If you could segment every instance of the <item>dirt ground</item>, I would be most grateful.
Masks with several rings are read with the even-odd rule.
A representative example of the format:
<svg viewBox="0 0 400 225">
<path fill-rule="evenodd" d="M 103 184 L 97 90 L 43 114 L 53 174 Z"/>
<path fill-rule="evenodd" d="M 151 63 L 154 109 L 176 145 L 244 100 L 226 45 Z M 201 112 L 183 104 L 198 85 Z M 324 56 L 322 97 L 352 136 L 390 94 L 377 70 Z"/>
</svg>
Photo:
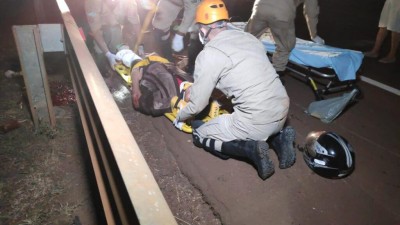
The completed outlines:
<svg viewBox="0 0 400 225">
<path fill-rule="evenodd" d="M 80 140 L 81 131 L 77 124 L 78 120 L 76 107 L 74 103 L 55 107 L 57 125 L 56 130 L 44 129 L 35 131 L 30 115 L 25 93 L 22 77 L 7 78 L 1 75 L 0 82 L 1 95 L 0 100 L 0 124 L 2 131 L 0 138 L 1 147 L 0 154 L 0 200 L 0 224 L 72 224 L 77 211 L 87 214 L 93 214 L 93 209 L 88 180 L 84 160 Z M 6 125 L 14 125 L 10 129 Z M 4 68 L 1 73 L 4 74 Z"/>
<path fill-rule="evenodd" d="M 71 84 L 63 71 L 51 66 L 47 69 L 49 73 L 49 81 L 57 124 L 55 130 L 43 127 L 36 130 L 32 121 L 23 78 L 20 74 L 9 77 L 4 76 L 6 71 L 12 69 L 19 70 L 15 49 L 5 48 L 3 40 L 2 56 L 5 63 L 1 64 L 0 91 L 0 147 L 0 224 L 79 224 L 79 217 L 83 216 L 96 224 L 95 209 L 92 204 L 92 197 L 90 189 L 90 174 L 88 168 L 84 145 L 81 138 L 82 134 Z"/>
<path fill-rule="evenodd" d="M 18 75 L 10 77 L 5 76 L 6 71 L 11 70 L 17 72 L 21 70 L 16 47 L 13 38 L 11 26 L 21 24 L 27 25 L 36 23 L 29 10 L 33 6 L 23 1 L 2 1 L 0 5 L 1 12 L 0 27 L 2 31 L 0 38 L 0 164 L 0 224 L 8 225 L 21 224 L 79 224 L 79 215 L 91 216 L 95 215 L 92 203 L 84 155 L 82 153 L 81 132 L 78 124 L 77 109 L 70 92 L 72 87 L 62 71 L 50 67 L 48 72 L 50 84 L 55 105 L 54 109 L 57 123 L 56 130 L 42 129 L 35 130 L 30 114 L 30 109 L 27 101 L 25 86 L 22 76 Z M 14 10 L 8 10 L 11 5 Z M 95 225 L 95 219 L 91 219 Z"/>
<path fill-rule="evenodd" d="M 96 190 L 95 186 L 90 184 L 91 176 L 86 150 L 83 141 L 79 118 L 70 82 L 62 65 L 50 61 L 48 65 L 49 79 L 53 102 L 57 120 L 56 130 L 50 130 L 46 129 L 35 131 L 30 115 L 22 76 L 16 75 L 10 78 L 3 75 L 0 79 L 0 87 L 1 93 L 0 124 L 3 129 L 0 135 L 1 147 L 0 155 L 1 159 L 0 205 L 1 209 L 0 224 L 72 224 L 79 218 L 80 223 L 87 225 L 92 224 L 101 224 L 97 219 L 96 209 L 92 202 L 96 202 L 96 196 L 90 190 Z M 221 224 L 218 216 L 207 203 L 202 194 L 181 172 L 174 157 L 165 147 L 165 143 L 161 141 L 155 141 L 152 132 L 143 115 L 133 111 L 129 92 L 117 76 L 110 76 L 106 80 L 132 131 L 157 181 L 179 224 Z M 10 67 L 1 68 L 2 75 Z M 13 128 L 8 125 L 19 124 Z M 142 129 L 133 129 L 140 126 Z"/>
<path fill-rule="evenodd" d="M 3 75 L 0 79 L 0 86 L 1 94 L 0 123 L 2 130 L 0 137 L 1 148 L 0 153 L 0 180 L 0 224 L 78 224 L 77 219 L 83 224 L 88 225 L 102 224 L 97 219 L 96 209 L 92 203 L 97 201 L 96 194 L 92 194 L 91 190 L 96 190 L 95 186 L 91 184 L 90 164 L 87 157 L 82 137 L 82 132 L 79 122 L 79 116 L 69 80 L 64 71 L 59 74 L 50 67 L 49 79 L 52 92 L 53 104 L 60 104 L 54 107 L 57 120 L 56 130 L 50 130 L 46 129 L 35 131 L 30 115 L 22 77 L 18 75 L 10 78 Z M 117 75 L 107 78 L 107 82 L 137 141 L 176 219 L 179 224 L 221 224 L 218 216 L 207 203 L 202 194 L 181 172 L 174 157 L 165 147 L 165 143 L 161 141 L 155 141 L 152 132 L 143 115 L 132 110 L 130 96 L 123 93 L 127 90 Z M 8 129 L 15 123 L 19 125 Z M 2 75 L 7 68 L 1 69 Z M 58 70 L 64 66 L 57 65 Z M 140 126 L 142 129 L 133 129 Z"/>
</svg>

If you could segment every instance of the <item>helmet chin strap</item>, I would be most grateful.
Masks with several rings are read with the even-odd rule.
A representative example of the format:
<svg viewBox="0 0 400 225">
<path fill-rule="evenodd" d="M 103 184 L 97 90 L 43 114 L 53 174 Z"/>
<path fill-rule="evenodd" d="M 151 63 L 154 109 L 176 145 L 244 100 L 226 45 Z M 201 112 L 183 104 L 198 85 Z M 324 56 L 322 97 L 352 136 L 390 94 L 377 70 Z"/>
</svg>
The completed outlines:
<svg viewBox="0 0 400 225">
<path fill-rule="evenodd" d="M 204 44 L 205 44 L 209 41 L 208 38 L 209 35 L 213 29 L 221 28 L 225 26 L 225 22 L 219 24 L 215 27 L 211 27 L 211 25 L 208 25 L 204 26 L 209 28 L 204 36 L 201 35 L 201 33 L 204 33 L 200 30 L 202 29 L 199 29 L 199 34 L 201 37 L 199 38 L 204 40 L 202 41 L 200 41 Z M 202 37 L 204 38 L 201 38 Z"/>
<path fill-rule="evenodd" d="M 208 26 L 209 28 L 206 33 L 207 34 L 201 35 L 203 33 L 200 28 L 200 31 L 199 29 L 200 39 L 202 39 L 202 44 L 206 44 L 209 40 L 208 41 L 208 37 L 210 33 L 213 28 L 209 27 L 208 25 L 207 28 Z"/>
</svg>

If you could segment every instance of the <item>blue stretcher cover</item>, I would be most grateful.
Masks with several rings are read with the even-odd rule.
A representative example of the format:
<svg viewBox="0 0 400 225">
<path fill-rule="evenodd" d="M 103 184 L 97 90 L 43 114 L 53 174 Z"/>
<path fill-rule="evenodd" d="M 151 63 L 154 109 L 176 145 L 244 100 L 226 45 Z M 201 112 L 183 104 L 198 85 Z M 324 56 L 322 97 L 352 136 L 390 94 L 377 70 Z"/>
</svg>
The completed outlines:
<svg viewBox="0 0 400 225">
<path fill-rule="evenodd" d="M 340 81 L 352 80 L 356 80 L 356 73 L 360 67 L 362 63 L 363 57 L 363 53 L 361 52 L 347 49 L 343 49 L 314 43 L 314 42 L 296 38 L 296 44 L 289 57 L 290 61 L 306 66 L 311 66 L 317 68 L 331 68 L 334 70 Z M 270 36 L 263 36 L 261 40 L 267 52 L 273 53 L 275 50 L 275 46 L 274 42 Z"/>
<path fill-rule="evenodd" d="M 297 38 L 295 47 L 292 51 L 289 57 L 289 61 L 302 65 L 317 68 L 328 68 L 333 69 L 340 81 L 352 80 L 356 80 L 356 73 L 362 64 L 363 56 L 362 52 L 352 50 L 333 47 L 326 45 L 322 45 L 309 41 Z M 266 32 L 260 39 L 264 45 L 267 52 L 272 53 L 275 51 L 275 44 L 270 33 Z M 227 25 L 232 29 L 244 30 L 246 22 L 234 22 Z"/>
</svg>

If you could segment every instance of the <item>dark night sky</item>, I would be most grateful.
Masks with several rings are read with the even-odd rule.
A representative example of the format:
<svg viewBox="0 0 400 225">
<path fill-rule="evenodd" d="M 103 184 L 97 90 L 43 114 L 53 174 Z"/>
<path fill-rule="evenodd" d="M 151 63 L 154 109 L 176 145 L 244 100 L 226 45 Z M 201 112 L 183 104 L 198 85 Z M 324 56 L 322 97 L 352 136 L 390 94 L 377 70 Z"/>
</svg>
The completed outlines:
<svg viewBox="0 0 400 225">
<path fill-rule="evenodd" d="M 325 40 L 327 44 L 334 46 L 359 50 L 365 50 L 371 47 L 375 39 L 380 13 L 385 0 L 319 0 L 320 8 L 320 12 L 318 28 L 319 35 Z M 237 21 L 247 21 L 251 13 L 252 7 L 254 0 L 225 0 L 227 7 L 232 18 Z M 302 14 L 302 7 L 298 7 L 296 19 L 296 36 L 304 39 L 309 39 L 304 17 Z M 71 12 L 75 18 L 79 26 L 84 20 L 83 10 L 81 7 L 83 0 L 66 0 L 70 8 Z M 59 11 L 55 1 L 41 0 L 46 2 L 46 17 L 52 22 L 57 22 L 57 17 L 59 17 Z M 32 3 L 31 0 L 13 0 L 21 3 Z"/>
<path fill-rule="evenodd" d="M 339 47 L 362 48 L 364 44 L 371 45 L 375 39 L 380 13 L 385 0 L 319 0 L 320 12 L 318 28 L 320 37 L 323 37 L 328 44 L 335 45 Z M 226 0 L 227 7 L 234 20 L 240 20 L 244 21 L 249 18 L 254 0 Z M 308 39 L 308 33 L 302 13 L 302 7 L 298 7 L 296 19 L 296 32 L 298 37 Z"/>
<path fill-rule="evenodd" d="M 347 47 L 351 47 L 351 45 L 358 47 L 364 43 L 373 42 L 377 31 L 377 27 L 381 10 L 385 1 L 386 0 L 319 0 L 320 12 L 318 28 L 319 34 L 329 44 L 341 45 Z M 226 0 L 227 7 L 232 17 L 236 20 L 240 18 L 243 20 L 247 20 L 249 18 L 254 0 Z M 298 7 L 296 19 L 296 32 L 298 37 L 308 39 L 308 33 L 303 15 L 302 14 L 302 7 Z M 357 44 L 354 42 L 361 42 L 361 44 Z"/>
</svg>

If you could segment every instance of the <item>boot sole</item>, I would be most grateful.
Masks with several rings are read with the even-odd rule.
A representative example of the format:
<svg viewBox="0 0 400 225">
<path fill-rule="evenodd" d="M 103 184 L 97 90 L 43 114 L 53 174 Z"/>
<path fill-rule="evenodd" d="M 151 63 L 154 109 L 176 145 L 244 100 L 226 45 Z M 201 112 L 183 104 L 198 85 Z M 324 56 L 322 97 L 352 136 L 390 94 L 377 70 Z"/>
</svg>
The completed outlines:
<svg viewBox="0 0 400 225">
<path fill-rule="evenodd" d="M 296 160 L 296 153 L 293 147 L 293 143 L 295 139 L 296 135 L 294 128 L 290 127 L 286 127 L 283 131 L 282 135 L 284 136 L 285 140 L 282 146 L 280 146 L 282 151 L 290 151 L 290 153 L 286 156 L 284 161 L 281 157 L 280 158 L 278 152 L 274 146 L 274 151 L 277 153 L 279 161 L 279 168 L 281 169 L 285 169 L 289 168 L 294 165 L 294 164 Z M 272 145 L 276 146 L 276 143 Z M 286 145 L 291 145 L 289 146 Z"/>
<path fill-rule="evenodd" d="M 273 162 L 269 159 L 268 154 L 269 147 L 267 143 L 264 141 L 259 141 L 257 144 L 257 153 L 260 158 L 265 161 L 265 166 L 262 167 L 264 168 L 259 169 L 258 167 L 258 174 L 260 177 L 260 178 L 264 180 L 268 178 L 273 175 L 275 171 L 274 168 Z"/>
</svg>

